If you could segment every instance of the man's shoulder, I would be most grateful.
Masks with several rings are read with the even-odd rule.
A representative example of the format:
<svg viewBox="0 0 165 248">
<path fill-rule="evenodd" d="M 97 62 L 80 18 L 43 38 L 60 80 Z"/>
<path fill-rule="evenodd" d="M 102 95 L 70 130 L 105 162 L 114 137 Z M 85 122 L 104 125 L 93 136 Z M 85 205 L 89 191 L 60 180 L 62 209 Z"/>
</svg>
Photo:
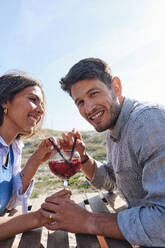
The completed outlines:
<svg viewBox="0 0 165 248">
<path fill-rule="evenodd" d="M 130 120 L 135 121 L 137 121 L 137 119 L 145 119 L 151 117 L 155 118 L 155 116 L 159 116 L 161 115 L 165 116 L 165 106 L 153 103 L 145 102 L 139 102 L 137 101 L 135 102 L 130 115 Z"/>
</svg>

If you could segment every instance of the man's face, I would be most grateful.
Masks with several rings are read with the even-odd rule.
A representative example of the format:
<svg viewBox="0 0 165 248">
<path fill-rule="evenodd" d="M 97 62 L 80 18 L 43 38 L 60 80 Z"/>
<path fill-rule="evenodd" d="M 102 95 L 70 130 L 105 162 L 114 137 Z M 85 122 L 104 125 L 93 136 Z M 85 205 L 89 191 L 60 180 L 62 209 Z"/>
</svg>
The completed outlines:
<svg viewBox="0 0 165 248">
<path fill-rule="evenodd" d="M 79 81 L 71 87 L 71 91 L 72 97 L 79 110 L 80 114 L 97 130 L 95 131 L 101 132 L 108 129 L 112 129 L 115 124 L 121 108 L 121 103 L 119 103 L 119 99 L 121 96 L 116 95 L 115 86 L 115 82 L 112 82 L 112 88 L 110 88 L 104 83 L 98 79 L 84 79 L 86 80 Z"/>
</svg>

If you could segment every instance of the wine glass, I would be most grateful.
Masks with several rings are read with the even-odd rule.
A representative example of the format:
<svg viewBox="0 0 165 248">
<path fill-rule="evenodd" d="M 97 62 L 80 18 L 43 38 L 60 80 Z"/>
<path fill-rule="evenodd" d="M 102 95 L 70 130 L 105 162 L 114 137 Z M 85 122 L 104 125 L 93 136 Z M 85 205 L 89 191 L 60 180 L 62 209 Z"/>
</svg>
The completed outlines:
<svg viewBox="0 0 165 248">
<path fill-rule="evenodd" d="M 51 158 L 48 163 L 50 168 L 51 172 L 62 179 L 64 184 L 64 188 L 69 186 L 68 185 L 69 179 L 79 171 L 81 167 L 81 161 L 79 153 L 77 151 L 65 150 L 67 151 L 62 151 L 63 157 L 58 153 Z"/>
</svg>

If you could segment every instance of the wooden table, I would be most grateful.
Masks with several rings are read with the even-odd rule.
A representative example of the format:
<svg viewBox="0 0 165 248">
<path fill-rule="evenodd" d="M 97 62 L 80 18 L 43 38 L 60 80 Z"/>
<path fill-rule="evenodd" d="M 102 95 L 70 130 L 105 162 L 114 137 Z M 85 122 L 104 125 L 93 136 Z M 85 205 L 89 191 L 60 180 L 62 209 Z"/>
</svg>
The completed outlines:
<svg viewBox="0 0 165 248">
<path fill-rule="evenodd" d="M 72 234 L 62 231 L 54 231 L 56 232 L 49 231 L 45 228 L 39 228 L 17 235 L 16 237 L 10 238 L 6 240 L 0 241 L 0 248 L 11 248 L 15 247 L 22 248 L 67 248 L 71 247 L 84 248 L 129 248 L 133 247 L 127 242 L 101 236 L 81 234 Z M 120 210 L 125 207 L 124 205 L 120 206 L 116 203 L 117 199 L 116 195 L 112 194 L 105 194 L 101 192 L 96 194 L 85 194 L 73 195 L 72 198 L 73 200 L 83 207 L 88 209 L 89 211 L 107 213 L 112 212 L 116 212 Z M 44 199 L 42 198 L 31 201 L 32 206 L 32 210 L 36 209 L 40 206 Z M 117 206 L 116 208 L 115 203 Z"/>
</svg>

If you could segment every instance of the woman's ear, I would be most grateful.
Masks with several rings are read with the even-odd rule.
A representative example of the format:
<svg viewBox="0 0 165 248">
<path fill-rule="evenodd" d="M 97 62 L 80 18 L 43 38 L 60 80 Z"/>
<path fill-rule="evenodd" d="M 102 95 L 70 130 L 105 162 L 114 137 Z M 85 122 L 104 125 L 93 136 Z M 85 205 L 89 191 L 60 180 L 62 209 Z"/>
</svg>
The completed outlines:
<svg viewBox="0 0 165 248">
<path fill-rule="evenodd" d="M 3 109 L 7 108 L 7 104 L 5 103 L 4 103 L 1 105 Z"/>
<path fill-rule="evenodd" d="M 3 103 L 1 104 L 3 105 L 1 105 L 3 109 L 7 108 L 8 110 L 10 103 L 8 100 L 7 102 Z"/>
</svg>

